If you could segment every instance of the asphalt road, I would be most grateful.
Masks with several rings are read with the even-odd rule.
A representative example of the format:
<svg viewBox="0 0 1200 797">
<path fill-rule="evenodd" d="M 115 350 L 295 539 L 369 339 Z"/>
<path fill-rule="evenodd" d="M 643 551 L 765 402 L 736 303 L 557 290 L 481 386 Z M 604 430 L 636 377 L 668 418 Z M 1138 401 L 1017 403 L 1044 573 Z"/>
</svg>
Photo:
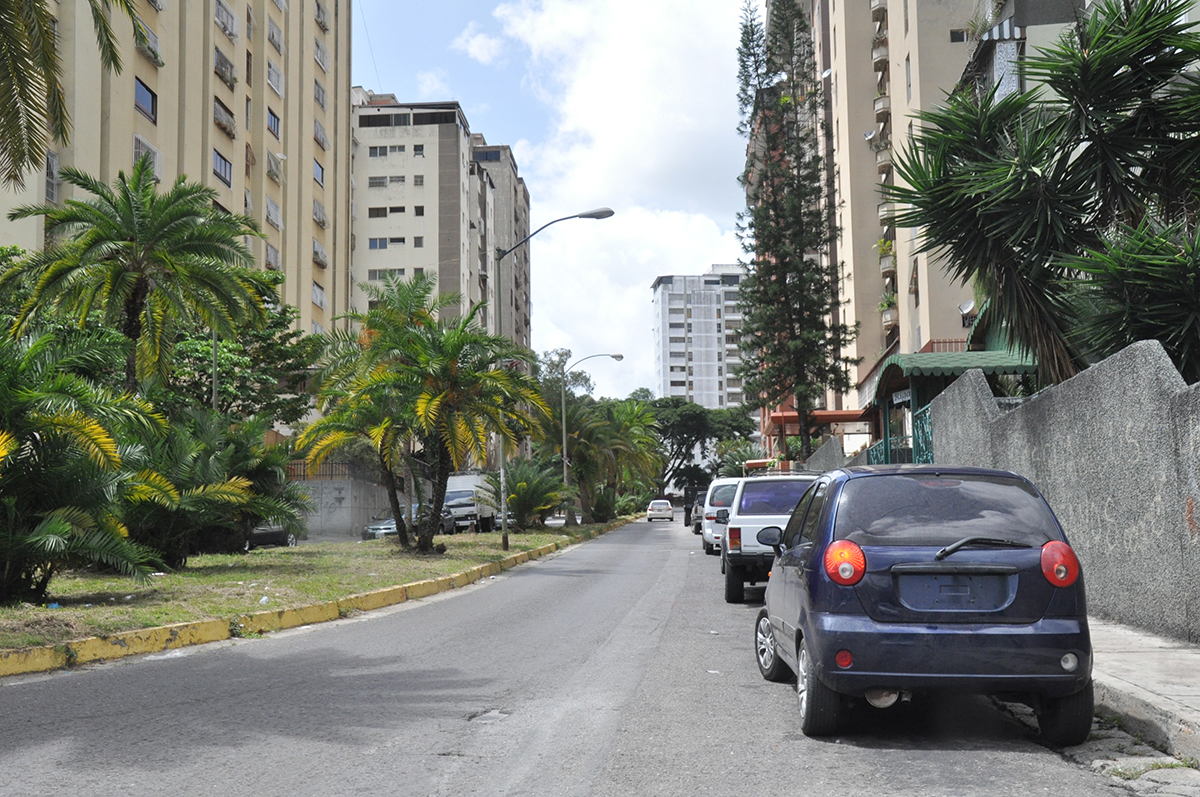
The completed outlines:
<svg viewBox="0 0 1200 797">
<path fill-rule="evenodd" d="M 468 588 L 371 614 L 255 640 L 238 640 L 56 674 L 0 680 L 0 794 L 7 795 L 659 795 L 1056 795 L 1125 794 L 1124 790 L 1031 741 L 1024 729 L 983 699 L 967 699 L 872 713 L 844 738 L 816 741 L 799 734 L 793 687 L 762 681 L 753 661 L 753 620 L 760 604 L 725 605 L 717 563 L 682 524 L 642 522 Z"/>
</svg>

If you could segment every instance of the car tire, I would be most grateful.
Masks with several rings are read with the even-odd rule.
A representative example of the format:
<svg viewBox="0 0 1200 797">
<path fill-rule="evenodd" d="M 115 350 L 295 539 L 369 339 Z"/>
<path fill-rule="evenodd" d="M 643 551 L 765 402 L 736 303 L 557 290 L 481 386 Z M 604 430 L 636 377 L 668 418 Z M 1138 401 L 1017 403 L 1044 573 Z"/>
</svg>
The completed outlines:
<svg viewBox="0 0 1200 797">
<path fill-rule="evenodd" d="M 1084 689 L 1072 695 L 1060 698 L 1043 698 L 1041 710 L 1037 714 L 1042 740 L 1053 747 L 1064 747 L 1078 745 L 1086 741 L 1091 731 L 1094 712 L 1094 693 L 1093 686 L 1090 681 Z"/>
<path fill-rule="evenodd" d="M 835 734 L 841 729 L 844 711 L 841 695 L 822 683 L 816 675 L 814 662 L 807 649 L 807 642 L 802 642 L 799 653 L 797 680 L 796 684 L 801 731 L 807 737 L 821 737 Z"/>
<path fill-rule="evenodd" d="M 781 682 L 789 680 L 792 675 L 790 668 L 782 660 L 778 655 L 774 631 L 765 606 L 758 614 L 755 626 L 755 645 L 756 657 L 761 675 L 766 680 L 774 682 Z"/>
<path fill-rule="evenodd" d="M 742 568 L 733 566 L 727 563 L 725 564 L 725 588 L 724 592 L 725 602 L 730 603 L 740 603 L 744 602 L 744 588 L 745 586 L 742 574 Z"/>
<path fill-rule="evenodd" d="M 288 533 L 285 542 L 286 547 L 296 547 L 298 544 L 298 539 L 294 533 Z"/>
<path fill-rule="evenodd" d="M 714 548 L 712 545 L 706 542 L 702 542 L 704 553 L 707 555 L 712 555 L 715 553 Z"/>
</svg>

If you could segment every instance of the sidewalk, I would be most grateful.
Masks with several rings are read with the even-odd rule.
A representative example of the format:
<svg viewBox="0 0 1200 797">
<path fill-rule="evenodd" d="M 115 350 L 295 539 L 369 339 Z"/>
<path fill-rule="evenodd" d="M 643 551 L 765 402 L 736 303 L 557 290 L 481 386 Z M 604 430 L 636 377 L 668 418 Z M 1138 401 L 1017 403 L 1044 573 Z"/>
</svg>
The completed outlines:
<svg viewBox="0 0 1200 797">
<path fill-rule="evenodd" d="M 1123 729 L 1144 739 L 1176 756 L 1200 759 L 1200 646 L 1150 634 L 1130 627 L 1089 617 L 1094 654 L 1093 674 L 1097 707 L 1100 715 L 1118 717 Z"/>
</svg>

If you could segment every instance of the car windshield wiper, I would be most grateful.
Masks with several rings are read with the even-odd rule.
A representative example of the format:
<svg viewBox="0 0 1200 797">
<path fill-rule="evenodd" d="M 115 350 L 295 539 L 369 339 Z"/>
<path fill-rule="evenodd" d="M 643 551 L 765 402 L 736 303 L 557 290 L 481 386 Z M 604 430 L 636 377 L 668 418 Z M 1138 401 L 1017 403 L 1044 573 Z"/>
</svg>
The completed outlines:
<svg viewBox="0 0 1200 797">
<path fill-rule="evenodd" d="M 1030 544 L 1005 539 L 973 536 L 964 538 L 939 550 L 935 555 L 935 560 L 940 561 L 959 550 L 968 546 L 1006 547 L 1017 548 L 1032 548 Z"/>
</svg>

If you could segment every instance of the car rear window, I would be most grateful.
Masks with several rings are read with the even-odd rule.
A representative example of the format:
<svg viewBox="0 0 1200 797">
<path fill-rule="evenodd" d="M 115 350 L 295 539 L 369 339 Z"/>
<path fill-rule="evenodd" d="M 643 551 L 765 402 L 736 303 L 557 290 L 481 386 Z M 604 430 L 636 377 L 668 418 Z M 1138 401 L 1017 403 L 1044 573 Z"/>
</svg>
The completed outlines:
<svg viewBox="0 0 1200 797">
<path fill-rule="evenodd" d="M 651 501 L 650 507 L 654 509 L 666 509 L 671 507 L 671 505 L 668 501 L 662 500 Z"/>
<path fill-rule="evenodd" d="M 847 539 L 864 546 L 914 545 L 945 546 L 969 536 L 997 538 L 1025 543 L 1037 548 L 1049 541 L 1062 539 L 1061 531 L 1042 496 L 1026 481 L 1004 477 L 969 475 L 936 476 L 923 474 L 901 475 L 896 474 L 851 479 L 843 486 L 838 502 L 834 533 L 835 539 Z"/>
<path fill-rule="evenodd" d="M 715 485 L 711 490 L 711 494 L 707 501 L 708 505 L 715 508 L 730 507 L 736 494 L 737 484 Z"/>
<path fill-rule="evenodd" d="M 745 481 L 738 510 L 738 515 L 790 515 L 796 505 L 811 483 L 813 479 L 785 479 L 764 481 Z"/>
</svg>

